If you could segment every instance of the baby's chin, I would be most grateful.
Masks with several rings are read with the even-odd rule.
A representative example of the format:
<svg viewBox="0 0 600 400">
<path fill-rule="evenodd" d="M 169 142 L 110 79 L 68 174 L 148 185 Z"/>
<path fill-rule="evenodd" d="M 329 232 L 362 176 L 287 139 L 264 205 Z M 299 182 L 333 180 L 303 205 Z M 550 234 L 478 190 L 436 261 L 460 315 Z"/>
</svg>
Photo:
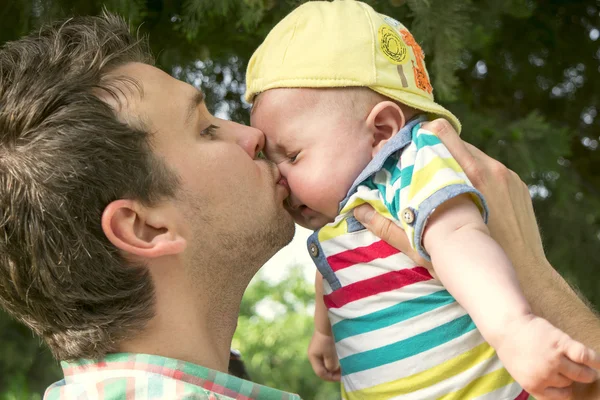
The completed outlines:
<svg viewBox="0 0 600 400">
<path fill-rule="evenodd" d="M 309 216 L 298 214 L 300 213 L 294 213 L 293 216 L 296 223 L 304 228 L 309 229 L 314 231 L 320 229 L 328 223 L 333 221 L 333 218 L 330 218 L 322 214 L 317 214 Z"/>
</svg>

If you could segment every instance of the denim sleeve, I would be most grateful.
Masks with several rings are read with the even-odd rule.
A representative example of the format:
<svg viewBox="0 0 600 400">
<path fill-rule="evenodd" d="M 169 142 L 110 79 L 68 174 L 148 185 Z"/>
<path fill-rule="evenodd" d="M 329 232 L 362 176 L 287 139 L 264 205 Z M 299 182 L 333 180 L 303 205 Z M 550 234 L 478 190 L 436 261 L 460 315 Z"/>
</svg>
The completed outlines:
<svg viewBox="0 0 600 400">
<path fill-rule="evenodd" d="M 480 192 L 475 189 L 462 169 L 444 145 L 434 133 L 424 130 L 417 126 L 413 131 L 412 143 L 404 150 L 401 156 L 401 161 L 403 173 L 402 180 L 402 186 L 398 194 L 399 198 L 400 212 L 398 217 L 408 236 L 411 246 L 424 258 L 430 261 L 430 256 L 425 250 L 422 243 L 422 237 L 428 219 L 438 206 L 451 199 L 462 194 L 470 194 L 470 196 L 481 212 L 483 219 L 487 223 L 488 210 L 485 200 Z"/>
</svg>

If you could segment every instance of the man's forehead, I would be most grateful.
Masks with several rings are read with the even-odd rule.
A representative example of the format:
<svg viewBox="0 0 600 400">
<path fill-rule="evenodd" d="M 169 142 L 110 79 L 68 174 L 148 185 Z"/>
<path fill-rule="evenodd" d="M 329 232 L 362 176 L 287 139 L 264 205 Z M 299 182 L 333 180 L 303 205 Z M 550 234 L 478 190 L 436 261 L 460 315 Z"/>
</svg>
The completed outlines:
<svg viewBox="0 0 600 400">
<path fill-rule="evenodd" d="M 150 96 L 164 97 L 166 95 L 180 94 L 196 90 L 190 85 L 173 77 L 160 69 L 150 65 L 136 62 L 126 64 L 116 68 L 108 75 L 119 75 L 136 81 L 141 88 L 143 97 Z"/>
<path fill-rule="evenodd" d="M 147 95 L 150 80 L 153 72 L 150 68 L 154 67 L 140 63 L 128 63 L 117 67 L 112 70 L 103 77 L 96 94 L 120 113 L 124 112 L 129 113 L 135 112 L 135 109 L 139 108 L 139 104 Z"/>
<path fill-rule="evenodd" d="M 107 75 L 107 80 L 113 80 L 118 90 L 114 91 L 117 95 L 118 109 L 122 112 L 138 114 L 145 114 L 149 117 L 156 113 L 170 113 L 180 109 L 182 121 L 186 116 L 191 103 L 197 104 L 203 101 L 204 96 L 201 92 L 192 86 L 171 76 L 163 71 L 151 65 L 140 63 L 129 63 L 116 68 Z M 136 90 L 125 89 L 125 86 L 133 86 Z M 114 106 L 114 102 L 108 99 L 110 104 Z"/>
</svg>

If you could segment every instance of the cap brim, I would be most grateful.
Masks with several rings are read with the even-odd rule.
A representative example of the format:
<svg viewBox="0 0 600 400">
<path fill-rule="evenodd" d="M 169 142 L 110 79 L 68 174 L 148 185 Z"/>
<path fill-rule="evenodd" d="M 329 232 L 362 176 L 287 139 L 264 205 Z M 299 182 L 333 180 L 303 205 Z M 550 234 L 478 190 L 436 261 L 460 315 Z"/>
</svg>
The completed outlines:
<svg viewBox="0 0 600 400">
<path fill-rule="evenodd" d="M 371 89 L 387 97 L 391 98 L 416 109 L 424 111 L 443 118 L 449 121 L 458 133 L 460 135 L 462 126 L 459 120 L 448 110 L 436 103 L 419 95 L 413 93 L 402 91 L 395 91 L 395 90 L 379 86 L 370 86 Z"/>
</svg>

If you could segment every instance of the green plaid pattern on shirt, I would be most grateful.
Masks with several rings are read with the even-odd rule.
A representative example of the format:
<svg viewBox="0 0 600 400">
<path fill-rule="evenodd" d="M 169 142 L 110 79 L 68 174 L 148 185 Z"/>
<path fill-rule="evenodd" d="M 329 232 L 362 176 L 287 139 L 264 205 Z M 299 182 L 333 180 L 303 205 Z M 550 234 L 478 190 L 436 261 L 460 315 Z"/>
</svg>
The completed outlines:
<svg viewBox="0 0 600 400">
<path fill-rule="evenodd" d="M 112 400 L 123 399 L 132 400 L 165 399 L 246 400 L 254 399 L 261 400 L 300 400 L 299 396 L 260 385 L 220 372 L 178 360 L 159 356 L 142 354 L 122 353 L 111 354 L 101 360 L 80 360 L 76 362 L 61 362 L 65 378 L 49 387 L 44 396 L 44 400 L 96 399 L 101 400 Z"/>
</svg>

